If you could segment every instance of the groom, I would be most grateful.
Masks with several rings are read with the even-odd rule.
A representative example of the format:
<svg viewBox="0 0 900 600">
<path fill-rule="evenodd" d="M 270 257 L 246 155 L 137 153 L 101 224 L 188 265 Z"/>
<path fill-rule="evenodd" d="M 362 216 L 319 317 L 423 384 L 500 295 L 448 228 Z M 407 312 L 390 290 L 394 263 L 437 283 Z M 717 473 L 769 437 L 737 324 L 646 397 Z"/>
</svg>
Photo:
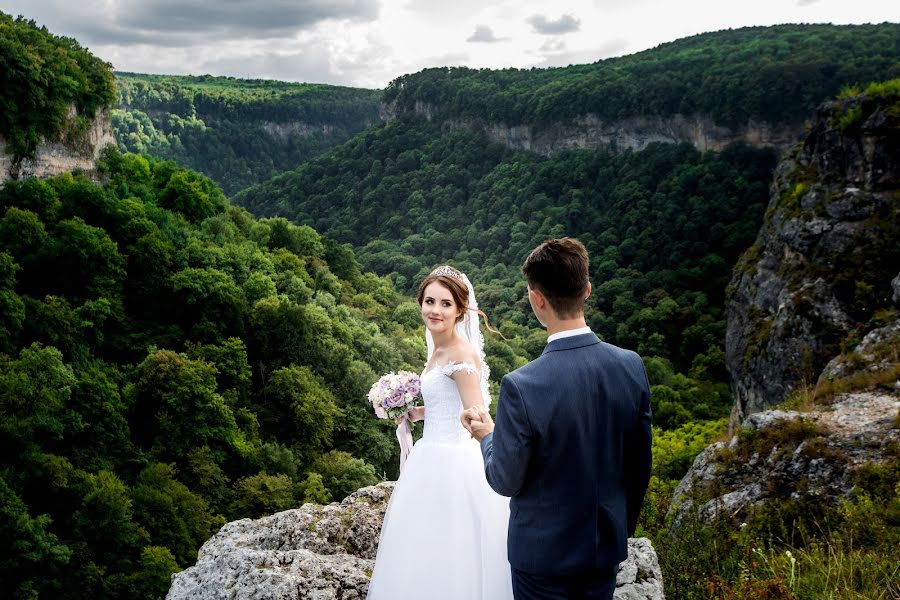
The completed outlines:
<svg viewBox="0 0 900 600">
<path fill-rule="evenodd" d="M 460 420 L 480 443 L 488 482 L 497 493 L 511 497 L 508 545 L 515 599 L 613 598 L 618 564 L 627 557 L 627 538 L 634 533 L 649 478 L 651 466 L 651 420 L 649 383 L 639 355 L 600 341 L 585 323 L 584 302 L 590 293 L 587 250 L 577 239 L 565 238 L 546 241 L 532 251 L 523 265 L 531 308 L 550 336 L 542 356 L 501 379 L 496 426 L 483 406 L 464 410 Z"/>
</svg>

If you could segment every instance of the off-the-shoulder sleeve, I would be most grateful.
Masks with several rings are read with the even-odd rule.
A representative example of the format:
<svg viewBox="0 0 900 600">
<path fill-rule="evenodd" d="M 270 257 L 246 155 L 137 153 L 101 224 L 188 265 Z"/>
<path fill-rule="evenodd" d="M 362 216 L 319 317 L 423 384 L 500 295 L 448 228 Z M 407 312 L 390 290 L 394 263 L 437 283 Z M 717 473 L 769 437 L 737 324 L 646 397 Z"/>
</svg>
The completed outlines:
<svg viewBox="0 0 900 600">
<path fill-rule="evenodd" d="M 470 362 L 454 362 L 452 361 L 442 367 L 441 368 L 442 373 L 449 377 L 459 371 L 475 374 L 480 380 L 481 374 L 478 368 Z"/>
</svg>

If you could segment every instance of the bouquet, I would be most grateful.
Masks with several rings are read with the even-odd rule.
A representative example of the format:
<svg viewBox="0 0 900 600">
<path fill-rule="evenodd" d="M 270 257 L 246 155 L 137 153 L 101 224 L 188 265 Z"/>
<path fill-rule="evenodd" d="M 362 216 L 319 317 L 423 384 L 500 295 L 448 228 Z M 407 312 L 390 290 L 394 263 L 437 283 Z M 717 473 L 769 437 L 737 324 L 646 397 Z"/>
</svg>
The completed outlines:
<svg viewBox="0 0 900 600">
<path fill-rule="evenodd" d="M 421 382 L 417 375 L 408 371 L 400 371 L 385 374 L 373 385 L 368 394 L 368 399 L 372 404 L 377 416 L 382 419 L 400 419 L 396 433 L 401 450 L 400 459 L 400 465 L 401 471 L 413 445 L 412 435 L 407 414 L 411 408 L 424 405 L 421 393 Z"/>
<path fill-rule="evenodd" d="M 373 385 L 368 394 L 368 399 L 372 404 L 377 416 L 382 419 L 396 419 L 403 416 L 413 407 L 423 405 L 420 380 L 416 374 L 408 371 L 400 371 L 385 374 Z"/>
</svg>

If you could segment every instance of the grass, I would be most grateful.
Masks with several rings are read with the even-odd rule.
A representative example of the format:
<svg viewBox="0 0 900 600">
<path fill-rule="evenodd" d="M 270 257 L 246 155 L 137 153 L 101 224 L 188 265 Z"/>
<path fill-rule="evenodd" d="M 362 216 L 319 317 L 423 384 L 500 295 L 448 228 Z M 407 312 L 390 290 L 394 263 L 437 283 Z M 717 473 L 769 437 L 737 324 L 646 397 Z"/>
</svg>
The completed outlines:
<svg viewBox="0 0 900 600">
<path fill-rule="evenodd" d="M 666 596 L 685 600 L 706 599 L 739 600 L 764 599 L 804 600 L 823 599 L 900 599 L 900 572 L 895 555 L 900 543 L 900 443 L 885 448 L 886 463 L 868 463 L 854 469 L 852 498 L 839 500 L 805 494 L 805 481 L 769 481 L 773 496 L 739 516 L 742 523 L 726 513 L 710 522 L 701 519 L 700 508 L 704 502 L 727 491 L 714 483 L 706 489 L 695 489 L 690 511 L 676 528 L 667 514 L 676 480 L 653 478 L 642 515 L 641 534 L 650 537 L 659 556 Z M 741 429 L 736 448 L 722 450 L 725 461 L 740 465 L 756 452 L 764 457 L 773 453 L 785 454 L 800 446 L 808 457 L 844 460 L 841 450 L 830 447 L 816 421 L 797 418 L 763 430 Z M 690 444 L 686 430 L 677 436 L 686 448 Z M 900 413 L 894 424 L 900 426 Z"/>
<path fill-rule="evenodd" d="M 868 85 L 861 93 L 858 87 L 845 87 L 838 96 L 839 107 L 835 115 L 834 126 L 843 133 L 848 134 L 853 133 L 870 115 L 874 107 L 879 104 L 881 99 L 892 97 L 896 98 L 900 97 L 900 78 L 881 82 L 874 82 Z M 883 108 L 887 114 L 896 117 L 900 108 L 900 103 L 894 101 Z"/>
<path fill-rule="evenodd" d="M 781 407 L 788 410 L 809 411 L 818 406 L 826 405 L 839 395 L 854 392 L 879 389 L 892 391 L 900 377 L 900 341 L 894 336 L 867 349 L 864 356 L 851 350 L 846 351 L 849 343 L 841 344 L 846 350 L 839 356 L 839 362 L 847 366 L 850 372 L 844 377 L 832 379 L 821 379 L 814 385 L 805 384 L 795 389 Z M 880 320 L 889 321 L 896 317 L 896 311 L 881 311 L 875 317 Z M 886 368 L 874 371 L 870 367 L 874 364 L 886 364 Z"/>
<path fill-rule="evenodd" d="M 823 380 L 812 386 L 803 386 L 795 390 L 783 404 L 783 408 L 790 410 L 810 410 L 818 406 L 826 405 L 838 395 L 860 391 L 882 389 L 891 390 L 896 382 L 900 379 L 900 364 L 895 364 L 887 369 L 876 371 L 870 371 L 864 370 L 855 372 L 847 377 L 831 380 Z"/>
<path fill-rule="evenodd" d="M 731 465 L 741 465 L 748 461 L 753 454 L 767 457 L 777 450 L 780 455 L 790 453 L 804 441 L 820 439 L 822 431 L 819 425 L 813 420 L 802 418 L 788 419 L 777 425 L 759 429 L 744 427 L 737 431 L 739 442 L 735 447 L 725 447 L 719 453 L 719 459 L 726 469 Z"/>
<path fill-rule="evenodd" d="M 741 575 L 733 584 L 717 580 L 717 598 L 778 598 L 803 600 L 846 599 L 872 600 L 897 598 L 900 593 L 898 581 L 898 566 L 890 554 L 866 549 L 854 548 L 852 544 L 827 541 L 799 549 L 783 548 L 765 550 L 758 548 L 751 549 L 751 560 L 742 562 Z"/>
<path fill-rule="evenodd" d="M 769 501 L 749 514 L 743 526 L 738 528 L 726 515 L 709 523 L 701 520 L 696 508 L 677 529 L 662 528 L 651 536 L 659 557 L 667 597 L 689 600 L 702 599 L 747 600 L 761 598 L 793 600 L 846 599 L 900 599 L 900 565 L 895 558 L 900 542 L 900 459 L 895 456 L 888 464 L 867 464 L 854 473 L 855 491 L 852 499 L 825 504 L 819 498 L 806 496 Z"/>
</svg>

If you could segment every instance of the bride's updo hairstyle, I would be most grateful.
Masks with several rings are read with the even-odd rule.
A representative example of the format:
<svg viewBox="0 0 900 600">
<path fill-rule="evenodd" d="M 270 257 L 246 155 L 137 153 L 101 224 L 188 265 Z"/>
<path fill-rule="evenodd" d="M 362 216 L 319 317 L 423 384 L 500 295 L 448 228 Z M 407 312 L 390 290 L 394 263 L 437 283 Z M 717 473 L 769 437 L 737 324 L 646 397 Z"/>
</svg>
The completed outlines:
<svg viewBox="0 0 900 600">
<path fill-rule="evenodd" d="M 500 333 L 490 326 L 486 313 L 479 309 L 471 309 L 468 305 L 469 292 L 461 272 L 449 265 L 441 265 L 436 268 L 427 276 L 423 279 L 418 288 L 417 299 L 419 306 L 424 303 L 424 293 L 427 286 L 434 282 L 439 283 L 449 290 L 454 301 L 460 311 L 456 319 L 457 323 L 462 320 L 468 310 L 473 310 L 484 319 L 486 328 L 493 333 Z"/>
</svg>

